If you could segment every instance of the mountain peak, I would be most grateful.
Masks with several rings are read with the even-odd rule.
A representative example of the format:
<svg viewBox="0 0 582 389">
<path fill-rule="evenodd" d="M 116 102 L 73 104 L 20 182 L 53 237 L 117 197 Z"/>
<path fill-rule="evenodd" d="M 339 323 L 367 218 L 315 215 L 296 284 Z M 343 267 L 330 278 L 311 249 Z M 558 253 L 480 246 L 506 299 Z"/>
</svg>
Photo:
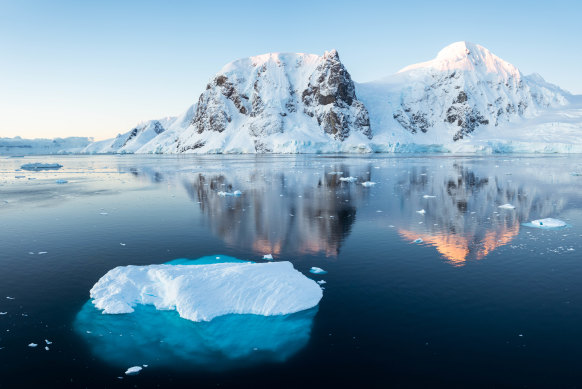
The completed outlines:
<svg viewBox="0 0 582 389">
<path fill-rule="evenodd" d="M 506 77 L 520 78 L 520 72 L 518 68 L 497 56 L 484 47 L 480 45 L 465 41 L 460 41 L 451 44 L 442 49 L 433 60 L 416 64 L 410 65 L 400 70 L 398 73 L 408 72 L 414 70 L 429 69 L 433 69 L 437 71 L 451 71 L 455 70 L 470 71 L 476 71 L 486 73 L 496 73 Z"/>
</svg>

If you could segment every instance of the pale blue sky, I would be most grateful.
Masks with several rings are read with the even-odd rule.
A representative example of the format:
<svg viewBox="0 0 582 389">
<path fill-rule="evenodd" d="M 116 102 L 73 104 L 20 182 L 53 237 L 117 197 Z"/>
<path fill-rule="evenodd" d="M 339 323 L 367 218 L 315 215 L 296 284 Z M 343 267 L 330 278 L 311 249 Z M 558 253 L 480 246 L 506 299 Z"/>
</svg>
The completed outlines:
<svg viewBox="0 0 582 389">
<path fill-rule="evenodd" d="M 483 45 L 527 74 L 534 72 L 574 93 L 582 93 L 582 48 L 580 28 L 582 17 L 582 2 L 556 0 L 544 3 L 533 1 L 402 1 L 393 3 L 382 1 L 211 1 L 201 2 L 169 1 L 0 1 L 0 136 L 47 137 L 80 135 L 104 139 L 128 130 L 139 121 L 178 114 L 198 99 L 206 83 L 225 63 L 238 58 L 270 52 L 305 52 L 321 54 L 326 50 L 336 48 L 355 81 L 365 82 L 389 75 L 410 64 L 433 58 L 440 49 L 455 41 L 466 40 Z"/>
</svg>

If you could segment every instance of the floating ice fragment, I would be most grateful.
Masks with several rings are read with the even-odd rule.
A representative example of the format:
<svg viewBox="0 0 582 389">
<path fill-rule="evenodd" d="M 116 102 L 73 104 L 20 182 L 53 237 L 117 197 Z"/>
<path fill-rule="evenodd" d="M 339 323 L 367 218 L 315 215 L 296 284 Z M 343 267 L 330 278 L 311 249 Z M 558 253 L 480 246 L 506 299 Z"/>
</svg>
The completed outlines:
<svg viewBox="0 0 582 389">
<path fill-rule="evenodd" d="M 37 170 L 49 170 L 53 169 L 54 170 L 59 169 L 64 166 L 57 163 L 41 163 L 37 162 L 35 163 L 31 163 L 22 165 L 20 169 L 36 171 Z"/>
<path fill-rule="evenodd" d="M 28 343 L 28 347 L 34 348 L 38 346 L 36 343 L 30 343 L 29 345 Z"/>
<path fill-rule="evenodd" d="M 69 182 L 67 180 L 59 179 L 55 181 L 58 184 L 65 184 Z"/>
<path fill-rule="evenodd" d="M 370 187 L 376 184 L 376 182 L 368 181 L 364 182 L 362 182 L 361 185 L 365 187 Z"/>
<path fill-rule="evenodd" d="M 515 206 L 512 205 L 508 203 L 498 206 L 498 208 L 503 209 L 507 209 L 512 210 L 510 209 L 515 209 Z"/>
<path fill-rule="evenodd" d="M 14 297 L 6 296 L 6 299 L 12 300 L 16 299 Z"/>
<path fill-rule="evenodd" d="M 109 214 L 106 212 L 101 212 L 100 215 L 104 215 L 105 216 Z"/>
<path fill-rule="evenodd" d="M 273 260 L 273 258 L 272 254 L 265 254 L 263 257 L 263 259 L 268 260 Z"/>
<path fill-rule="evenodd" d="M 436 198 L 436 196 L 434 195 L 423 195 L 423 198 L 427 199 L 432 198 Z"/>
<path fill-rule="evenodd" d="M 46 339 L 45 338 L 45 343 L 48 345 L 52 344 L 52 342 Z"/>
<path fill-rule="evenodd" d="M 415 212 L 422 215 L 423 215 L 427 212 L 423 209 L 420 210 Z"/>
<path fill-rule="evenodd" d="M 124 243 L 120 243 L 121 246 L 126 246 L 126 244 Z"/>
<path fill-rule="evenodd" d="M 546 229 L 554 229 L 566 227 L 568 225 L 563 221 L 558 219 L 548 218 L 544 218 L 546 219 L 542 219 L 534 220 L 529 223 L 524 223 L 523 225 L 525 226 Z"/>
<path fill-rule="evenodd" d="M 326 281 L 324 280 L 320 280 L 316 282 L 320 285 L 326 284 Z"/>
<path fill-rule="evenodd" d="M 47 346 L 45 346 L 45 350 L 48 351 L 49 351 L 49 347 Z"/>
<path fill-rule="evenodd" d="M 327 174 L 332 175 L 343 175 L 344 173 L 340 171 L 333 171 L 335 172 L 330 172 Z"/>
<path fill-rule="evenodd" d="M 413 241 L 413 243 L 417 243 L 418 244 L 423 243 L 423 240 L 421 238 L 417 238 L 417 239 Z"/>
<path fill-rule="evenodd" d="M 358 179 L 355 177 L 350 176 L 348 177 L 339 177 L 340 181 L 347 182 L 354 182 Z"/>
<path fill-rule="evenodd" d="M 241 196 L 242 194 L 242 192 L 238 190 L 232 193 L 228 192 L 220 191 L 216 194 L 221 197 L 232 196 Z"/>
<path fill-rule="evenodd" d="M 135 366 L 128 368 L 125 373 L 127 375 L 135 375 L 139 373 L 143 368 L 140 366 Z"/>
<path fill-rule="evenodd" d="M 0 312 L 0 315 L 5 315 L 8 313 L 6 312 Z"/>
<path fill-rule="evenodd" d="M 324 270 L 318 267 L 311 267 L 310 272 L 314 274 L 327 274 L 327 271 Z"/>
<path fill-rule="evenodd" d="M 49 253 L 45 251 L 41 251 L 37 253 L 39 254 L 37 255 L 41 255 Z"/>
</svg>

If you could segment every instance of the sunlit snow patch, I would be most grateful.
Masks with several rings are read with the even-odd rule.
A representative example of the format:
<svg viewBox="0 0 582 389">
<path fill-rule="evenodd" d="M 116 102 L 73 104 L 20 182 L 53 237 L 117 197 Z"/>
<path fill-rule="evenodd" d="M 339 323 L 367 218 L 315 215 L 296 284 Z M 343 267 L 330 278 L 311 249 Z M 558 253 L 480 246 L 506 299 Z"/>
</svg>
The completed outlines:
<svg viewBox="0 0 582 389">
<path fill-rule="evenodd" d="M 529 223 L 524 223 L 523 225 L 525 226 L 546 229 L 554 229 L 566 227 L 569 225 L 563 221 L 558 219 L 548 218 L 544 218 L 546 219 L 542 219 L 534 220 Z"/>
<path fill-rule="evenodd" d="M 194 366 L 204 369 L 220 370 L 268 361 L 284 361 L 304 347 L 309 339 L 312 324 L 322 292 L 320 286 L 297 271 L 287 262 L 252 263 L 227 256 L 212 256 L 196 260 L 178 259 L 162 265 L 122 267 L 117 269 L 135 268 L 130 271 L 119 273 L 119 294 L 131 290 L 133 301 L 122 298 L 122 310 L 133 304 L 130 314 L 105 315 L 93 305 L 93 300 L 88 301 L 77 315 L 74 325 L 76 332 L 87 340 L 96 355 L 120 367 L 147 363 L 176 368 Z M 186 320 L 179 315 L 201 319 L 206 318 L 211 321 Z M 238 311 L 264 312 L 262 314 L 227 313 Z M 134 276 L 138 268 L 148 268 L 137 273 L 141 276 Z M 125 285 L 135 282 L 139 287 Z"/>
</svg>

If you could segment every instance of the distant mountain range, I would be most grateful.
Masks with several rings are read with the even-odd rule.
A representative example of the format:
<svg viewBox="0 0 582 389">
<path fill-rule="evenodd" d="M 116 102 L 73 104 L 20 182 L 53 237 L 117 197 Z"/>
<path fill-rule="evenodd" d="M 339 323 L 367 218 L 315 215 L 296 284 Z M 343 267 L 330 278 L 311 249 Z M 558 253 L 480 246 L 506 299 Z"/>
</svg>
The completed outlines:
<svg viewBox="0 0 582 389">
<path fill-rule="evenodd" d="M 457 42 L 443 48 L 433 60 L 408 66 L 395 74 L 377 81 L 359 84 L 355 83 L 334 49 L 321 56 L 308 54 L 273 53 L 237 60 L 226 65 L 210 81 L 196 103 L 189 107 L 181 116 L 147 121 L 112 139 L 90 143 L 88 138 L 86 147 L 70 149 L 71 152 L 92 153 L 271 153 L 397 152 L 582 152 L 582 96 L 576 96 L 547 82 L 537 74 L 526 76 L 516 67 L 498 57 L 482 46 L 466 42 Z M 10 140 L 0 138 L 0 153 Z"/>
</svg>

